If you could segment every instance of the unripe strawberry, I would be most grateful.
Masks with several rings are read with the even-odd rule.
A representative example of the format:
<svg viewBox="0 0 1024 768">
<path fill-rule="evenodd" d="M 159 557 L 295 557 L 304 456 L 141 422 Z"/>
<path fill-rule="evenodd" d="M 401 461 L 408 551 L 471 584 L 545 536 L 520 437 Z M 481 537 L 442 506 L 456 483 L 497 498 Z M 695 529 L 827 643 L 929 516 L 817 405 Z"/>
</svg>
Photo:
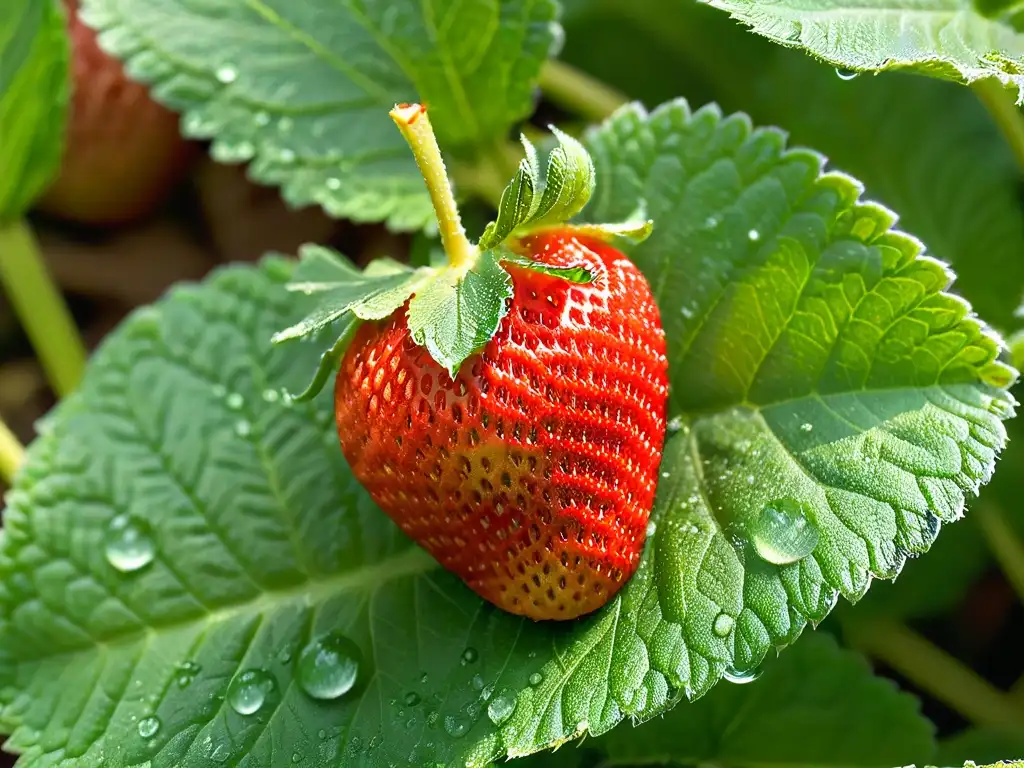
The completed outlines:
<svg viewBox="0 0 1024 768">
<path fill-rule="evenodd" d="M 659 314 L 644 276 L 626 257 L 606 243 L 555 231 L 521 241 L 526 256 L 555 267 L 585 266 L 597 278 L 588 286 L 510 266 L 515 291 L 509 313 L 483 352 L 467 360 L 454 380 L 410 335 L 404 310 L 385 321 L 364 324 L 351 343 L 336 380 L 335 407 L 342 449 L 354 473 L 380 507 L 409 535 L 482 597 L 511 612 L 537 619 L 570 619 L 600 608 L 623 584 L 638 565 L 655 490 L 665 428 L 667 365 Z"/>
<path fill-rule="evenodd" d="M 178 116 L 152 100 L 146 87 L 128 78 L 120 62 L 103 52 L 97 44 L 96 33 L 79 19 L 76 0 L 65 0 L 71 39 L 73 94 L 66 139 L 67 143 L 59 176 L 40 202 L 40 208 L 58 217 L 89 224 L 114 224 L 136 220 L 151 212 L 186 171 L 197 149 L 180 136 Z"/>
</svg>

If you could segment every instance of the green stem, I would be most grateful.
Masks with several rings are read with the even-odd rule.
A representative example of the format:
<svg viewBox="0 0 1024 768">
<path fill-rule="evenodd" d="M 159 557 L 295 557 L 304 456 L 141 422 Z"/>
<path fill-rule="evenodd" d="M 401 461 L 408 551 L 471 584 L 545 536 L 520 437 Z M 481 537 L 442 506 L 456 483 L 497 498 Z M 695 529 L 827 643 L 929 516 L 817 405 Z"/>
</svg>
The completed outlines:
<svg viewBox="0 0 1024 768">
<path fill-rule="evenodd" d="M 22 464 L 24 457 L 24 448 L 18 439 L 4 422 L 0 419 L 0 477 L 10 486 L 17 470 Z"/>
<path fill-rule="evenodd" d="M 540 75 L 540 87 L 545 96 L 552 102 L 593 122 L 601 122 L 629 100 L 626 96 L 608 85 L 573 67 L 557 60 L 549 60 L 542 69 Z"/>
<path fill-rule="evenodd" d="M 1024 544 L 1007 522 L 1002 510 L 996 505 L 990 502 L 978 504 L 974 512 L 989 546 L 1007 579 L 1016 592 L 1020 600 L 1024 603 Z"/>
<path fill-rule="evenodd" d="M 477 249 L 470 243 L 465 232 L 440 150 L 425 107 L 418 104 L 400 104 L 389 113 L 408 143 L 426 183 L 438 221 L 439 232 L 444 249 L 453 267 L 468 269 L 476 259 Z"/>
<path fill-rule="evenodd" d="M 979 99 L 985 106 L 1002 132 L 1020 167 L 1024 169 L 1024 118 L 1007 88 L 993 77 L 975 82 L 972 87 Z"/>
<path fill-rule="evenodd" d="M 966 666 L 902 624 L 885 619 L 844 623 L 844 630 L 850 643 L 868 655 L 889 665 L 925 691 L 954 709 L 978 726 L 991 728 L 1021 730 L 1024 726 L 1024 708 L 1010 696 L 1001 692 Z"/>
<path fill-rule="evenodd" d="M 37 244 L 27 224 L 22 220 L 0 227 L 0 279 L 57 395 L 63 397 L 73 391 L 80 381 L 85 366 L 86 352 L 68 308 L 47 270 Z"/>
</svg>

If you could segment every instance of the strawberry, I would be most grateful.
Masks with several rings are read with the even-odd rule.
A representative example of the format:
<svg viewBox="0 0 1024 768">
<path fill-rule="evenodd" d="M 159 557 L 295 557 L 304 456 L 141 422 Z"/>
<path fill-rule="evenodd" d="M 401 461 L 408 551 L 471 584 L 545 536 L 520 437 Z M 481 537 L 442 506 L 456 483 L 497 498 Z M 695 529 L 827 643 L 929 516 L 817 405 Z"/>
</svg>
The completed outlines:
<svg viewBox="0 0 1024 768">
<path fill-rule="evenodd" d="M 645 277 L 610 241 L 619 236 L 645 237 L 651 222 L 604 225 L 564 223 L 585 205 L 594 188 L 594 167 L 584 147 L 560 132 L 542 184 L 534 146 L 525 141 L 526 157 L 500 200 L 498 216 L 475 245 L 466 238 L 426 111 L 418 105 L 399 105 L 391 114 L 412 148 L 434 204 L 447 265 L 413 270 L 386 259 L 370 263 L 362 273 L 318 246 L 306 248 L 290 289 L 323 298 L 303 321 L 275 335 L 275 342 L 340 330 L 301 400 L 315 396 L 340 358 L 333 401 L 341 449 L 354 474 L 382 510 L 444 566 L 485 599 L 510 612 L 536 619 L 572 619 L 600 608 L 624 585 L 639 563 L 655 493 L 665 431 L 668 384 L 665 342 L 657 306 Z"/>
<path fill-rule="evenodd" d="M 188 162 L 195 154 L 196 148 L 182 139 L 178 125 L 178 116 L 152 100 L 146 87 L 129 79 L 120 63 L 100 49 L 94 31 L 83 23 L 78 15 L 77 0 L 65 0 L 72 51 L 73 98 L 67 133 L 67 144 L 60 174 L 39 203 L 41 209 L 61 218 L 89 224 L 113 224 L 136 220 L 153 211 L 188 168 Z"/>
<path fill-rule="evenodd" d="M 385 321 L 362 324 L 342 362 L 335 389 L 335 411 L 342 449 L 354 473 L 378 505 L 409 535 L 482 597 L 508 611 L 538 619 L 570 619 L 597 609 L 616 593 L 638 565 L 655 490 L 665 428 L 667 365 L 659 314 L 644 276 L 618 251 L 601 241 L 555 230 L 521 240 L 521 253 L 555 267 L 586 266 L 597 278 L 586 286 L 511 265 L 514 293 L 508 315 L 481 353 L 467 359 L 454 379 L 411 337 L 404 311 Z"/>
</svg>

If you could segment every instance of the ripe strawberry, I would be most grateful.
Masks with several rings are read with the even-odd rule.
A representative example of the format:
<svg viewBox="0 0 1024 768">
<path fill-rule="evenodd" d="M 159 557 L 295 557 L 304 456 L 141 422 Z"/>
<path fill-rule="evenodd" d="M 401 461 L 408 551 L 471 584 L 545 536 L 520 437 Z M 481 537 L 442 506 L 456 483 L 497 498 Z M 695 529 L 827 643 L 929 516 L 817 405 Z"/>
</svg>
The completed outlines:
<svg viewBox="0 0 1024 768">
<path fill-rule="evenodd" d="M 585 266 L 597 279 L 584 285 L 510 265 L 514 288 L 510 310 L 482 352 L 467 359 L 454 379 L 411 338 L 404 308 L 387 320 L 362 324 L 345 355 L 336 380 L 335 409 L 343 452 L 356 475 L 379 506 L 410 536 L 484 598 L 509 611 L 536 619 L 571 619 L 599 608 L 615 594 L 638 565 L 655 490 L 665 428 L 667 365 L 659 314 L 646 279 L 624 255 L 603 241 L 556 229 L 518 241 L 520 254 L 556 268 Z"/>
<path fill-rule="evenodd" d="M 188 162 L 196 152 L 195 147 L 182 139 L 179 131 L 178 116 L 151 100 L 146 87 L 129 79 L 118 61 L 101 50 L 97 43 L 95 32 L 79 19 L 76 0 L 65 0 L 72 50 L 73 98 L 67 133 L 67 144 L 59 176 L 40 202 L 40 208 L 59 217 L 89 224 L 115 224 L 139 219 L 152 211 L 188 169 Z"/>
</svg>

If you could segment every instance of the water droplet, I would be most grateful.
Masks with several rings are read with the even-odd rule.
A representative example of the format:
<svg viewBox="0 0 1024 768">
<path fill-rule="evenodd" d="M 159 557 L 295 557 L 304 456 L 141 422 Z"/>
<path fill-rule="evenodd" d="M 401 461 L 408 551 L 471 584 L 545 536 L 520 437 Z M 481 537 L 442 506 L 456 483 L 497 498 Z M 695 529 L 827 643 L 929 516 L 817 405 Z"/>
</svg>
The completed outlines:
<svg viewBox="0 0 1024 768">
<path fill-rule="evenodd" d="M 284 148 L 279 153 L 279 157 L 280 161 L 284 164 L 289 164 L 293 163 L 296 159 L 296 153 L 292 150 L 288 148 Z"/>
<path fill-rule="evenodd" d="M 405 704 L 410 707 L 419 704 L 421 700 L 419 695 L 415 692 L 410 692 L 405 695 L 404 700 Z"/>
<path fill-rule="evenodd" d="M 487 712 L 489 718 L 494 725 L 500 725 L 508 720 L 514 712 L 516 705 L 516 698 L 503 693 L 493 699 L 488 706 Z"/>
<path fill-rule="evenodd" d="M 466 723 L 459 720 L 451 715 L 449 715 L 444 718 L 444 728 L 447 733 L 454 738 L 459 738 L 465 735 L 468 729 Z"/>
<path fill-rule="evenodd" d="M 474 675 L 471 681 L 471 685 L 474 690 L 478 691 L 482 691 L 484 687 L 484 681 L 480 675 Z"/>
<path fill-rule="evenodd" d="M 151 563 L 155 554 L 155 546 L 152 539 L 150 526 L 147 522 L 124 515 L 118 515 L 111 520 L 107 528 L 104 551 L 107 561 L 117 570 L 125 573 L 137 571 Z"/>
<path fill-rule="evenodd" d="M 265 402 L 272 403 L 277 402 L 280 398 L 280 392 L 275 389 L 267 389 L 262 392 L 262 397 Z"/>
<path fill-rule="evenodd" d="M 683 426 L 683 420 L 681 416 L 675 416 L 669 420 L 667 424 L 667 431 L 670 433 L 675 433 L 681 430 Z"/>
<path fill-rule="evenodd" d="M 336 177 L 331 177 L 326 180 L 326 185 L 329 190 L 336 191 L 340 189 L 342 185 L 342 183 L 340 179 Z"/>
<path fill-rule="evenodd" d="M 253 669 L 244 671 L 235 677 L 230 683 L 227 693 L 227 700 L 232 709 L 242 715 L 251 715 L 258 711 L 264 704 L 269 694 L 273 692 L 276 685 L 273 678 L 263 670 Z"/>
<path fill-rule="evenodd" d="M 216 384 L 212 387 L 212 391 L 215 397 L 220 398 L 224 397 L 226 393 L 226 388 L 222 385 Z"/>
<path fill-rule="evenodd" d="M 258 111 L 254 116 L 254 120 L 257 125 L 263 127 L 269 125 L 271 119 L 268 113 L 264 111 Z"/>
<path fill-rule="evenodd" d="M 761 676 L 761 672 L 757 669 L 747 670 L 743 671 L 730 667 L 725 670 L 723 675 L 726 680 L 735 684 L 746 684 L 755 681 Z"/>
<path fill-rule="evenodd" d="M 291 759 L 292 764 L 296 764 L 300 762 L 302 758 L 301 754 L 296 752 L 292 754 Z"/>
<path fill-rule="evenodd" d="M 717 217 L 713 216 L 706 217 L 705 224 L 706 228 L 712 228 L 716 227 L 719 223 Z"/>
<path fill-rule="evenodd" d="M 425 673 L 420 677 L 420 682 L 423 684 L 427 684 L 429 679 L 427 674 Z"/>
<path fill-rule="evenodd" d="M 361 654 L 357 645 L 342 633 L 330 632 L 315 639 L 302 649 L 297 662 L 296 677 L 301 688 L 313 699 L 330 700 L 339 698 L 352 689 L 358 677 Z"/>
<path fill-rule="evenodd" d="M 808 422 L 801 424 L 800 430 L 806 433 L 809 433 L 813 431 L 813 424 Z"/>
<path fill-rule="evenodd" d="M 852 70 L 837 67 L 835 70 L 836 75 L 842 80 L 846 81 L 850 81 L 859 76 L 859 72 Z"/>
<path fill-rule="evenodd" d="M 293 126 L 293 120 L 288 117 L 282 117 L 278 123 L 278 130 L 282 133 L 286 133 L 290 132 Z"/>
<path fill-rule="evenodd" d="M 464 665 L 472 663 L 476 661 L 478 657 L 478 653 L 473 647 L 467 647 L 463 653 L 461 659 L 462 664 Z"/>
<path fill-rule="evenodd" d="M 235 423 L 235 433 L 241 437 L 248 437 L 251 433 L 252 427 L 250 422 L 243 419 Z"/>
<path fill-rule="evenodd" d="M 240 410 L 244 403 L 244 397 L 239 393 L 233 392 L 227 396 L 226 403 L 229 409 L 234 410 Z"/>
<path fill-rule="evenodd" d="M 759 241 L 760 237 L 760 233 L 755 229 L 751 229 L 748 233 L 748 239 L 753 242 Z"/>
<path fill-rule="evenodd" d="M 716 617 L 713 624 L 713 630 L 716 635 L 720 637 L 727 637 L 732 630 L 735 624 L 733 617 L 723 612 Z"/>
<path fill-rule="evenodd" d="M 536 673 L 531 674 L 528 681 L 531 686 L 535 687 L 541 684 L 544 680 L 544 676 L 538 672 L 534 672 Z"/>
<path fill-rule="evenodd" d="M 139 721 L 137 728 L 139 736 L 145 739 L 153 738 L 160 729 L 162 724 L 159 718 L 155 716 L 148 716 Z"/>
<path fill-rule="evenodd" d="M 783 565 L 795 562 L 809 555 L 817 545 L 819 538 L 819 531 L 806 515 L 804 505 L 792 499 L 782 499 L 765 506 L 751 525 L 750 532 L 753 545 L 759 556 L 768 562 Z"/>
<path fill-rule="evenodd" d="M 229 65 L 224 65 L 217 69 L 216 74 L 216 79 L 223 84 L 229 84 L 235 81 L 238 77 L 238 73 L 236 69 Z"/>
<path fill-rule="evenodd" d="M 417 718 L 411 718 L 406 722 L 405 726 L 407 730 L 411 730 L 416 726 L 417 722 Z"/>
</svg>

